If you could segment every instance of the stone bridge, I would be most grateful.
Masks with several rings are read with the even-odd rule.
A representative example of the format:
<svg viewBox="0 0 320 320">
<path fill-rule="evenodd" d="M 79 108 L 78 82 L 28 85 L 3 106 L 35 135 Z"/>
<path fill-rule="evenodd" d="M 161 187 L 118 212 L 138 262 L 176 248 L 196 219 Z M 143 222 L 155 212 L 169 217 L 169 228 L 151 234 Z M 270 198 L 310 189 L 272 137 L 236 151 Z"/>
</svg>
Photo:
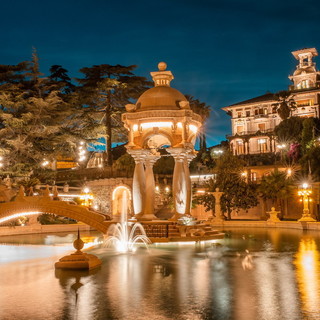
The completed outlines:
<svg viewBox="0 0 320 320">
<path fill-rule="evenodd" d="M 21 188 L 15 200 L 10 202 L 0 203 L 0 224 L 6 221 L 23 216 L 37 215 L 46 213 L 50 214 L 54 214 L 70 218 L 84 223 L 105 234 L 110 224 L 110 221 L 106 220 L 106 216 L 101 213 L 94 211 L 92 211 L 85 207 L 73 204 L 70 204 L 64 201 L 54 200 L 50 197 L 48 188 L 43 196 L 25 196 L 23 188 Z"/>
</svg>

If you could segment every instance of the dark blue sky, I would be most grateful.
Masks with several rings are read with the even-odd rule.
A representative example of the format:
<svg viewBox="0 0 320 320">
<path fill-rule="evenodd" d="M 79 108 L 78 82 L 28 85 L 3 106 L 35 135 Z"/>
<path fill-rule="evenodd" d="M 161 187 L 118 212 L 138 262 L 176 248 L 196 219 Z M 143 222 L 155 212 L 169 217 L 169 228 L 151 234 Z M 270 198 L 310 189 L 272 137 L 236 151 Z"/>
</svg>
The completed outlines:
<svg viewBox="0 0 320 320">
<path fill-rule="evenodd" d="M 0 64 L 14 64 L 30 58 L 33 46 L 37 48 L 42 70 L 45 74 L 51 65 L 58 64 L 69 70 L 71 76 L 78 76 L 77 72 L 81 67 L 104 63 L 108 64 L 139 65 L 136 74 L 149 77 L 149 71 L 155 71 L 159 61 L 166 61 L 175 78 L 171 85 L 186 94 L 190 94 L 212 106 L 212 114 L 207 126 L 208 139 L 210 145 L 220 142 L 230 130 L 230 119 L 220 108 L 227 105 L 263 94 L 267 91 L 273 92 L 286 89 L 289 82 L 287 77 L 294 69 L 296 64 L 291 51 L 307 47 L 316 47 L 320 52 L 320 0 L 291 1 L 225 0 L 216 1 L 196 0 L 129 1 L 87 0 L 26 1 L 16 0 L 2 2 Z"/>
</svg>

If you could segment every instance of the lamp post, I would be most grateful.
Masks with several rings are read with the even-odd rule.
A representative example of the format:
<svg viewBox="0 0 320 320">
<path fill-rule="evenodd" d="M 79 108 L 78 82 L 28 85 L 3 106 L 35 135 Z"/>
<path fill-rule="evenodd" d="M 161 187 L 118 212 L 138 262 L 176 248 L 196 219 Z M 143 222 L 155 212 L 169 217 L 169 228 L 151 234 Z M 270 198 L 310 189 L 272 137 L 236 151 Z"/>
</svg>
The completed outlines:
<svg viewBox="0 0 320 320">
<path fill-rule="evenodd" d="M 301 198 L 301 200 L 299 200 L 303 202 L 303 212 L 302 217 L 297 221 L 313 222 L 317 221 L 310 215 L 309 206 L 309 202 L 313 201 L 312 200 L 311 197 L 312 191 L 308 184 L 306 183 L 305 183 L 301 186 L 303 187 L 299 189 L 298 194 Z"/>
<path fill-rule="evenodd" d="M 83 190 L 83 191 L 80 196 L 81 204 L 83 206 L 88 207 L 88 208 L 92 206 L 93 201 L 94 197 L 93 196 L 90 192 L 89 188 L 85 187 Z"/>
</svg>

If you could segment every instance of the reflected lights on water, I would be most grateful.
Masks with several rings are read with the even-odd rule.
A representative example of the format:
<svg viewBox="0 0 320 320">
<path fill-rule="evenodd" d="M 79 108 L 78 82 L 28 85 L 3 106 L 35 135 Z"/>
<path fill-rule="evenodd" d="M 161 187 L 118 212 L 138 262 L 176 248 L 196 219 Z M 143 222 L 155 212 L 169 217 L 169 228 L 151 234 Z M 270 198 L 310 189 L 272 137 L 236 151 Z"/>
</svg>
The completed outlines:
<svg viewBox="0 0 320 320">
<path fill-rule="evenodd" d="M 319 319 L 319 315 L 320 291 L 320 256 L 315 240 L 311 238 L 303 238 L 300 242 L 299 249 L 295 257 L 294 263 L 296 267 L 296 272 L 297 280 L 299 291 L 301 295 L 302 306 L 302 310 L 308 314 L 308 319 Z M 315 318 L 312 317 L 312 314 L 315 314 Z"/>
</svg>

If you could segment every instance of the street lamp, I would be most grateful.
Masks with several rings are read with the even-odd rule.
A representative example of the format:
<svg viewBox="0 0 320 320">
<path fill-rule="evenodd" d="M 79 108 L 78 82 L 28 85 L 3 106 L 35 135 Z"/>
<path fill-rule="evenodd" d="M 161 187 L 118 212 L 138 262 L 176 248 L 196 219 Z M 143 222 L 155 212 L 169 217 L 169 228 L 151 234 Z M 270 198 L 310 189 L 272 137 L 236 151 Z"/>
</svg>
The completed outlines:
<svg viewBox="0 0 320 320">
<path fill-rule="evenodd" d="M 301 187 L 298 191 L 298 194 L 301 198 L 301 200 L 299 201 L 303 202 L 303 212 L 302 217 L 297 221 L 313 222 L 317 221 L 313 218 L 312 217 L 309 210 L 309 202 L 313 201 L 312 200 L 311 197 L 312 191 L 308 184 L 307 183 L 303 183 L 302 188 Z"/>
<path fill-rule="evenodd" d="M 87 187 L 86 186 L 83 190 L 83 191 L 80 196 L 81 204 L 82 206 L 91 207 L 93 202 L 94 197 L 93 196 L 91 192 L 90 194 L 90 189 Z"/>
</svg>

